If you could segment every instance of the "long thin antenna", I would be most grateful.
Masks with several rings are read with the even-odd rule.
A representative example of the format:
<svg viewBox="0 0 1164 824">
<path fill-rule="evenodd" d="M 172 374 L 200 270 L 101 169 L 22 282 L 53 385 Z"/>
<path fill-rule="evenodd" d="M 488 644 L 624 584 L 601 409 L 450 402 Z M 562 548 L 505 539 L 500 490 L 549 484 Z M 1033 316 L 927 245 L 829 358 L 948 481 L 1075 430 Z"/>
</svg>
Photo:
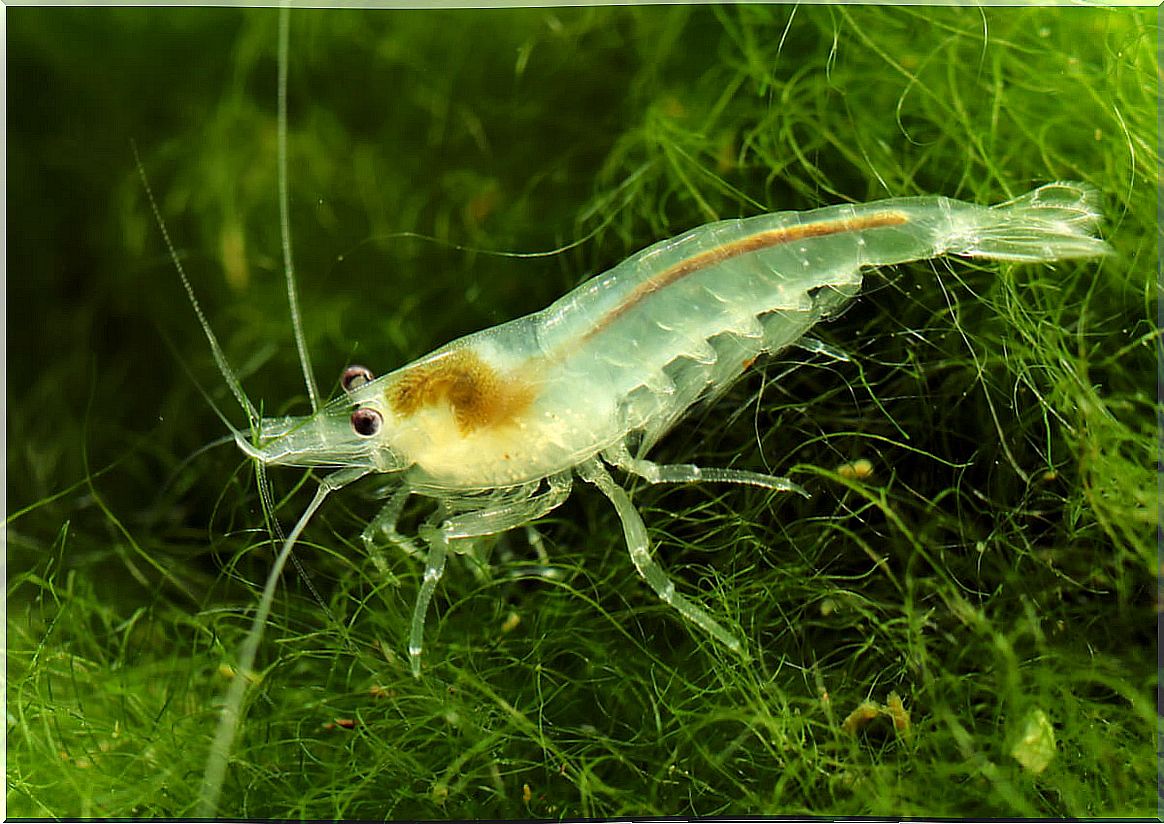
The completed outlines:
<svg viewBox="0 0 1164 824">
<path fill-rule="evenodd" d="M 130 141 L 136 165 L 146 193 L 148 201 L 167 248 L 199 322 L 209 342 L 216 365 L 234 396 L 248 417 L 251 427 L 258 427 L 259 416 L 255 408 L 245 394 L 240 381 L 227 361 L 218 341 L 203 312 L 171 239 L 152 190 L 135 142 Z"/>
<path fill-rule="evenodd" d="M 285 1 L 280 9 L 278 45 L 278 116 L 277 133 L 278 179 L 281 234 L 287 293 L 294 336 L 312 409 L 318 411 L 320 404 L 318 391 L 307 351 L 297 293 L 291 245 L 287 164 L 287 86 L 289 54 L 290 3 Z"/>
</svg>

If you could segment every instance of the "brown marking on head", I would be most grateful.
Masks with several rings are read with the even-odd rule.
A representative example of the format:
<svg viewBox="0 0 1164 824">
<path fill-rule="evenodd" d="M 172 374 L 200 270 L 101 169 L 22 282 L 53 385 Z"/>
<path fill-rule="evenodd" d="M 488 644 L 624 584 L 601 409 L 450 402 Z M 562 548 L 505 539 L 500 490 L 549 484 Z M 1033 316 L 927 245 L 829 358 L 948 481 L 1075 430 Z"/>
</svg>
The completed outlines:
<svg viewBox="0 0 1164 824">
<path fill-rule="evenodd" d="M 454 350 L 432 361 L 420 364 L 404 372 L 386 388 L 386 400 L 395 414 L 407 418 L 424 408 L 447 404 L 462 435 L 481 429 L 501 426 L 511 422 L 533 402 L 533 389 L 524 381 L 501 375 L 474 352 L 468 348 Z"/>
<path fill-rule="evenodd" d="M 861 217 L 823 220 L 756 233 L 687 258 L 639 284 L 624 301 L 609 312 L 590 329 L 586 337 L 592 337 L 655 292 L 689 275 L 728 259 L 791 242 L 862 230 L 903 225 L 910 220 L 904 212 L 888 210 Z"/>
</svg>

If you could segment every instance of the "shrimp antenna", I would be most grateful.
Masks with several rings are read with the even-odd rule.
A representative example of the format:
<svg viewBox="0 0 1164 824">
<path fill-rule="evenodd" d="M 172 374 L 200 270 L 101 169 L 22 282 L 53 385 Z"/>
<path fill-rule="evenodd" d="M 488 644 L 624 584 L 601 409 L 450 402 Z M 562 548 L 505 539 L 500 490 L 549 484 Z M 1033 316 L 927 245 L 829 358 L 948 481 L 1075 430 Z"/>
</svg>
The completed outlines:
<svg viewBox="0 0 1164 824">
<path fill-rule="evenodd" d="M 254 406 L 248 399 L 236 374 L 229 364 L 221 347 L 204 314 L 183 266 L 174 246 L 151 187 L 135 141 L 130 141 L 137 169 L 153 214 L 162 235 L 170 257 L 178 273 L 189 300 L 208 341 L 217 366 L 232 393 L 248 417 L 249 423 L 253 430 L 258 428 L 259 416 Z"/>
<path fill-rule="evenodd" d="M 290 12 L 289 4 L 285 3 L 280 7 L 278 41 L 278 108 L 277 141 L 280 223 L 286 287 L 295 342 L 313 412 L 320 408 L 319 395 L 306 347 L 296 285 L 291 244 L 287 166 L 287 100 Z"/>
</svg>

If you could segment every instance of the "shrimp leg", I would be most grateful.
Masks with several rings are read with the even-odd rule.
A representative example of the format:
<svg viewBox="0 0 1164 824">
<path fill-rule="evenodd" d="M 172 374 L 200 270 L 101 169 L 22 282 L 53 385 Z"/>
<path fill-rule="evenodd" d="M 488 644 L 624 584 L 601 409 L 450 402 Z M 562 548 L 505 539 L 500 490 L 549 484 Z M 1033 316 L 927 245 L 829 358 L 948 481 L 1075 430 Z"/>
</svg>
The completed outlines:
<svg viewBox="0 0 1164 824">
<path fill-rule="evenodd" d="M 674 583 L 651 555 L 649 549 L 649 539 L 641 516 L 634 507 L 627 493 L 613 479 L 603 464 L 596 458 L 592 458 L 577 466 L 577 472 L 583 479 L 593 484 L 608 497 L 614 506 L 621 520 L 631 559 L 640 575 L 663 601 L 674 608 L 685 618 L 698 626 L 734 652 L 742 652 L 742 645 L 736 637 L 724 628 L 709 614 L 676 591 Z"/>
<path fill-rule="evenodd" d="M 420 657 L 423 651 L 423 632 L 428 606 L 437 585 L 443 574 L 451 541 L 472 538 L 499 533 L 516 527 L 546 514 L 561 505 L 571 493 L 572 481 L 569 472 L 561 472 L 547 478 L 549 489 L 540 494 L 531 495 L 522 488 L 526 497 L 508 498 L 487 507 L 453 516 L 436 523 L 431 522 L 422 528 L 420 533 L 428 545 L 429 551 L 422 583 L 413 614 L 409 645 L 410 666 L 414 677 L 420 677 Z"/>
<path fill-rule="evenodd" d="M 419 549 L 411 539 L 397 531 L 397 524 L 405 503 L 414 491 L 407 484 L 394 490 L 381 510 L 368 524 L 360 535 L 368 551 L 372 553 L 378 568 L 383 562 L 375 543 L 377 536 L 381 535 L 391 544 L 403 550 L 410 556 L 419 557 L 421 553 Z"/>
<path fill-rule="evenodd" d="M 703 467 L 692 464 L 659 464 L 645 459 L 633 457 L 624 443 L 603 452 L 603 457 L 614 465 L 627 472 L 643 478 L 652 484 L 666 483 L 718 482 L 757 486 L 778 491 L 794 491 L 808 498 L 808 493 L 801 487 L 787 478 L 760 473 L 727 468 Z"/>
</svg>

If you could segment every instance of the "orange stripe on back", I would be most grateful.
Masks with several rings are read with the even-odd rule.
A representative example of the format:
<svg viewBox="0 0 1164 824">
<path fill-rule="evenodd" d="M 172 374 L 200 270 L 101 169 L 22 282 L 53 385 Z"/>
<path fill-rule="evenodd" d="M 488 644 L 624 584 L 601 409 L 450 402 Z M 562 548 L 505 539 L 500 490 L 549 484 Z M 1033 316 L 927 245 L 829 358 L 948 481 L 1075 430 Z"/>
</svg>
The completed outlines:
<svg viewBox="0 0 1164 824">
<path fill-rule="evenodd" d="M 859 218 L 828 220 L 760 232 L 698 254 L 679 262 L 639 284 L 624 301 L 599 320 L 585 335 L 584 340 L 592 337 L 610 325 L 655 292 L 705 268 L 734 257 L 796 241 L 870 229 L 903 225 L 908 222 L 908 215 L 897 211 L 887 211 Z"/>
</svg>

